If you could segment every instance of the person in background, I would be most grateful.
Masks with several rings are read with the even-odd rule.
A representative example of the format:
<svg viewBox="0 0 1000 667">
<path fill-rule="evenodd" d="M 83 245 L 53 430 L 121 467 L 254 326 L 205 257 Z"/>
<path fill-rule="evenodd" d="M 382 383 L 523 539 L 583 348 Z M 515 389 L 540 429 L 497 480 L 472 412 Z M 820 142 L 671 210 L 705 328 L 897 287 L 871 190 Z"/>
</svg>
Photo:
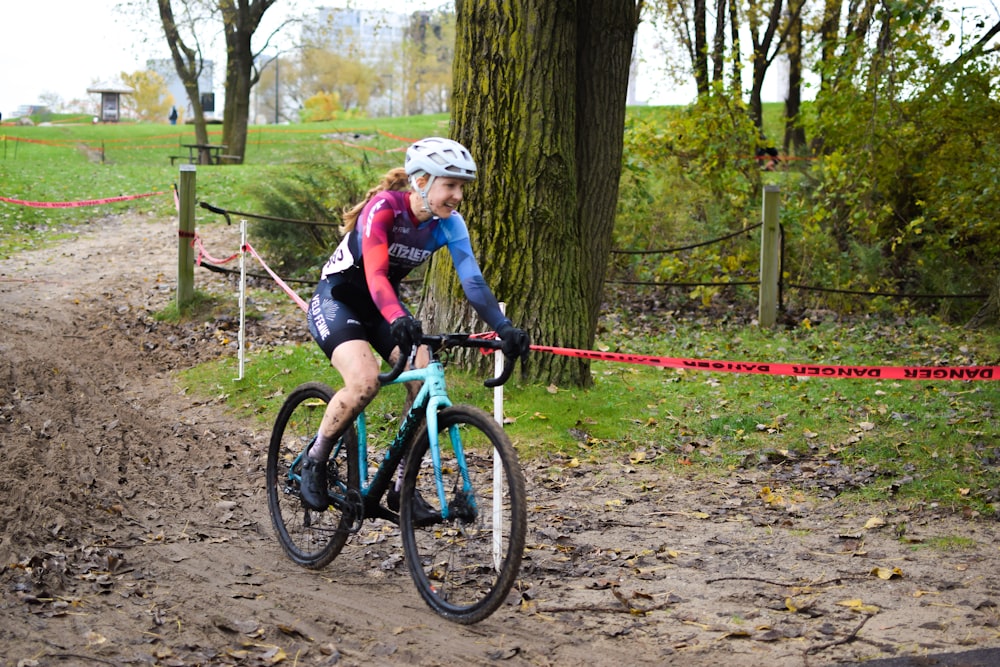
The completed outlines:
<svg viewBox="0 0 1000 667">
<path fill-rule="evenodd" d="M 176 107 L 177 106 L 173 106 L 169 115 L 169 120 L 171 125 L 176 125 L 178 118 L 178 113 Z"/>
<path fill-rule="evenodd" d="M 379 364 L 371 348 L 390 363 L 420 344 L 422 328 L 399 298 L 401 280 L 443 246 L 448 248 L 466 297 L 482 319 L 500 335 L 506 357 L 524 357 L 530 349 L 529 335 L 504 315 L 473 254 L 465 221 L 457 210 L 463 198 L 463 187 L 476 177 L 476 165 L 468 149 L 453 140 L 435 137 L 418 140 L 407 149 L 403 168 L 391 169 L 363 200 L 344 213 L 343 238 L 322 269 L 320 281 L 309 304 L 308 325 L 312 335 L 345 382 L 327 405 L 316 439 L 305 454 L 301 472 L 301 494 L 304 504 L 318 512 L 327 508 L 327 459 L 336 441 L 379 390 Z M 430 508 L 418 499 L 414 512 L 418 520 L 433 518 Z M 398 483 L 386 496 L 390 510 L 399 511 Z M 426 350 L 417 357 L 417 364 L 426 363 Z"/>
<path fill-rule="evenodd" d="M 765 171 L 772 171 L 778 166 L 780 158 L 778 150 L 769 144 L 765 135 L 762 132 L 759 136 L 760 140 L 755 151 L 755 157 L 761 169 Z"/>
</svg>

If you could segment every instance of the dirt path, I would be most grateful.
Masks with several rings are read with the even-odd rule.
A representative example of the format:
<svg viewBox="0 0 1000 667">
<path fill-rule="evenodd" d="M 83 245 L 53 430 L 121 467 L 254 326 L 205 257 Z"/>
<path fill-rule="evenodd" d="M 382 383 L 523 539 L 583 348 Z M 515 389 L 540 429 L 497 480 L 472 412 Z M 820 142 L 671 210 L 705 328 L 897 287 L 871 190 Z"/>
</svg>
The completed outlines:
<svg viewBox="0 0 1000 667">
<path fill-rule="evenodd" d="M 173 221 L 123 216 L 94 222 L 78 239 L 0 262 L 0 309 L 4 323 L 0 353 L 0 440 L 0 665 L 436 665 L 714 665 L 787 667 L 850 664 L 869 659 L 905 659 L 934 654 L 943 664 L 1000 665 L 1000 554 L 997 522 L 875 508 L 761 498 L 767 475 L 747 473 L 710 481 L 678 478 L 627 460 L 574 465 L 556 460 L 527 462 L 531 526 L 519 589 L 497 613 L 479 625 L 464 628 L 441 620 L 422 604 L 407 575 L 398 535 L 390 526 L 371 522 L 325 571 L 307 572 L 285 559 L 272 535 L 262 483 L 267 428 L 232 419 L 216 401 L 183 395 L 173 382 L 172 371 L 233 350 L 217 340 L 217 322 L 177 327 L 156 323 L 149 316 L 173 298 L 176 238 Z M 305 336 L 293 310 L 256 325 L 250 340 Z M 220 253 L 239 246 L 233 229 L 210 227 L 208 244 Z M 231 290 L 224 278 L 198 271 L 199 286 Z M 936 538 L 961 539 L 960 548 L 942 549 L 929 544 Z"/>
</svg>

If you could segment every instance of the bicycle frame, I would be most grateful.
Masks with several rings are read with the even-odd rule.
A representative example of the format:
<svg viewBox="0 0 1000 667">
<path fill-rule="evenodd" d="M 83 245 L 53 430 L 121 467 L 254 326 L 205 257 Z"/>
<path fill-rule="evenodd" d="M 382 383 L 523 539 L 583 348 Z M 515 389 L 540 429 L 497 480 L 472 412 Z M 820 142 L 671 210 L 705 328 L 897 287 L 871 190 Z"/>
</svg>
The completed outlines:
<svg viewBox="0 0 1000 667">
<path fill-rule="evenodd" d="M 301 466 L 335 392 L 323 382 L 307 382 L 293 389 L 278 412 L 269 443 L 266 469 L 268 510 L 283 551 L 294 563 L 316 570 L 332 562 L 368 519 L 387 521 L 397 525 L 411 578 L 424 601 L 442 617 L 464 624 L 480 622 L 504 603 L 517 577 L 523 555 L 527 525 L 525 482 L 515 448 L 494 417 L 476 405 L 453 404 L 446 389 L 443 351 L 454 348 L 501 350 L 503 341 L 468 333 L 423 335 L 420 341 L 431 353 L 426 368 L 405 370 L 409 355 L 398 355 L 389 373 L 378 374 L 380 385 L 409 383 L 413 388 L 412 402 L 400 420 L 380 416 L 398 395 L 390 394 L 358 416 L 336 444 L 337 450 L 327 465 L 328 505 L 318 512 L 302 500 Z M 500 386 L 510 377 L 512 362 L 483 383 L 488 387 Z M 392 489 L 400 483 L 399 504 Z M 373 444 L 369 462 L 369 434 Z"/>
<path fill-rule="evenodd" d="M 369 476 L 366 415 L 364 411 L 356 418 L 358 457 L 362 496 L 367 500 L 372 496 L 378 500 L 394 482 L 394 474 L 402 462 L 409 445 L 419 426 L 422 418 L 426 420 L 430 451 L 434 467 L 434 476 L 441 508 L 442 518 L 447 519 L 449 510 L 441 469 L 441 461 L 438 437 L 438 411 L 452 405 L 446 389 L 444 366 L 439 360 L 433 358 L 426 367 L 405 371 L 393 380 L 386 383 L 386 386 L 416 381 L 423 383 L 373 477 Z M 456 430 L 451 440 L 463 481 L 463 491 L 468 493 L 472 490 L 460 439 Z"/>
</svg>

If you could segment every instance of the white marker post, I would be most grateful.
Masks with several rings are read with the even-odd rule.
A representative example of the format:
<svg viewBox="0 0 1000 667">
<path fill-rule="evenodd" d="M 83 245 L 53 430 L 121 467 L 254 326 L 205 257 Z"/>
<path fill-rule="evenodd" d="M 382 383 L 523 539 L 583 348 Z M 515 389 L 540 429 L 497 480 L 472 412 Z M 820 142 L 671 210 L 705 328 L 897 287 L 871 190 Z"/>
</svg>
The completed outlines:
<svg viewBox="0 0 1000 667">
<path fill-rule="evenodd" d="M 245 250 L 247 246 L 247 220 L 243 218 L 240 222 L 241 240 L 239 257 L 240 267 L 239 310 L 238 355 L 239 365 L 238 380 L 244 379 L 245 354 L 245 326 L 246 304 L 246 254 Z"/>
<path fill-rule="evenodd" d="M 502 517 L 503 491 L 503 473 L 502 462 L 498 453 L 494 449 L 493 492 L 493 558 L 495 570 L 499 571 L 503 545 L 502 546 L 503 521 Z M 503 385 L 494 388 L 494 418 L 503 429 Z M 494 355 L 495 361 L 495 377 L 500 375 L 504 370 L 505 359 L 502 350 L 496 350 Z M 500 306 L 501 312 L 505 313 L 505 303 L 501 302 Z"/>
</svg>

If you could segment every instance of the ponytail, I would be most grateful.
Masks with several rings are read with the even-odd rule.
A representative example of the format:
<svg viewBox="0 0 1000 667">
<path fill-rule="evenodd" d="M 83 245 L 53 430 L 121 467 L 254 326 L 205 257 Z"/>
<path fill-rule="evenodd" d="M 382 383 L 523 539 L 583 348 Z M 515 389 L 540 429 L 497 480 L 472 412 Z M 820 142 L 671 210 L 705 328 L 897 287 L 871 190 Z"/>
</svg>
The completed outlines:
<svg viewBox="0 0 1000 667">
<path fill-rule="evenodd" d="M 409 186 L 407 174 L 404 168 L 399 167 L 392 169 L 384 175 L 380 183 L 369 190 L 362 201 L 344 211 L 342 219 L 341 233 L 345 235 L 355 228 L 360 213 L 371 198 L 382 191 L 406 191 Z"/>
</svg>

